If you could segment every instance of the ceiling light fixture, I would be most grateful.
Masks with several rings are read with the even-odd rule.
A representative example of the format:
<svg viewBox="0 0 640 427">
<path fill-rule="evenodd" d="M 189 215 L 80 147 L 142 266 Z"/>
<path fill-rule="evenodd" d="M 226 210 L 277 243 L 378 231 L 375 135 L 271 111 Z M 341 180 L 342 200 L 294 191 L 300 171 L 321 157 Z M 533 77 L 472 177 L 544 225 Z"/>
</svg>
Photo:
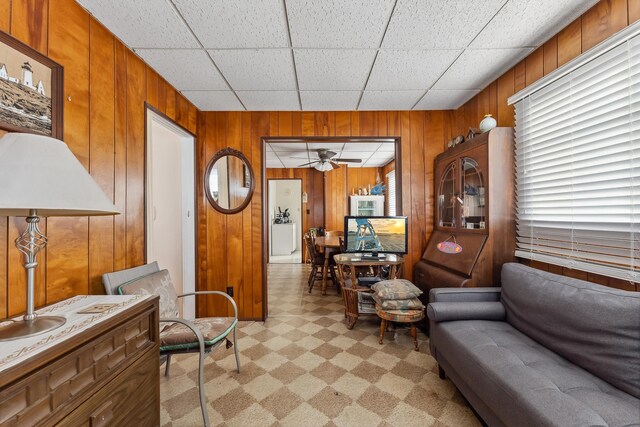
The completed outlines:
<svg viewBox="0 0 640 427">
<path fill-rule="evenodd" d="M 319 162 L 313 167 L 317 170 L 323 172 L 330 171 L 333 169 L 332 165 L 328 162 Z"/>
</svg>

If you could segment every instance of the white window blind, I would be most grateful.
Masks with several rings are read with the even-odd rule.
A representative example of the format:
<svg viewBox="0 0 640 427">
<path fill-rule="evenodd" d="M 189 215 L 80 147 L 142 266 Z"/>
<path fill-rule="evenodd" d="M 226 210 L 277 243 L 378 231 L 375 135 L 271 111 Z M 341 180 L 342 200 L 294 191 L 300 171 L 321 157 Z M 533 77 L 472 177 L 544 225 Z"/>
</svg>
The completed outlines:
<svg viewBox="0 0 640 427">
<path fill-rule="evenodd" d="M 395 170 L 391 170 L 386 176 L 387 180 L 387 216 L 396 216 L 396 189 Z"/>
<path fill-rule="evenodd" d="M 516 124 L 517 256 L 633 281 L 640 280 L 640 35 L 617 43 L 613 48 L 603 49 L 592 59 L 562 74 L 534 92 L 520 97 L 515 104 Z"/>
</svg>

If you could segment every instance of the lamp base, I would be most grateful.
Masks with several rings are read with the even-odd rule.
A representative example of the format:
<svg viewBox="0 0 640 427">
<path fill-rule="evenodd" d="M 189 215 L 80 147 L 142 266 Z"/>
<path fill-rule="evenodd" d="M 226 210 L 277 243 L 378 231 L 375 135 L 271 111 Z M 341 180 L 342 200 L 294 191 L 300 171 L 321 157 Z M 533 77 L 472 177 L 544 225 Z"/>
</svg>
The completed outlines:
<svg viewBox="0 0 640 427">
<path fill-rule="evenodd" d="M 65 324 L 67 318 L 59 316 L 39 316 L 32 320 L 16 320 L 4 326 L 0 326 L 0 341 L 9 341 L 29 337 L 53 330 Z"/>
</svg>

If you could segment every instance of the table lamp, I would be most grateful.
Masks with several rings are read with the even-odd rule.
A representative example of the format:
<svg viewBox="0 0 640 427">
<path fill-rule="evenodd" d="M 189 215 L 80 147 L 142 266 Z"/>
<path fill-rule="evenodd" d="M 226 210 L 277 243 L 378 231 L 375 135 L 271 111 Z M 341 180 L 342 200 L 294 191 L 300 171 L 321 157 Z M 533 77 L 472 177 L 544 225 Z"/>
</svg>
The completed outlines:
<svg viewBox="0 0 640 427">
<path fill-rule="evenodd" d="M 26 313 L 21 319 L 11 321 L 7 324 L 0 327 L 0 341 L 6 341 L 40 334 L 62 326 L 67 320 L 62 316 L 38 316 L 34 311 L 34 289 L 35 269 L 37 265 L 36 256 L 47 245 L 47 239 L 38 229 L 39 217 L 56 216 L 86 216 L 119 214 L 117 209 L 64 142 L 50 137 L 32 134 L 10 133 L 0 139 L 0 216 L 26 217 L 26 229 L 15 241 L 16 248 L 24 254 L 27 279 L 26 298 L 27 302 Z"/>
</svg>

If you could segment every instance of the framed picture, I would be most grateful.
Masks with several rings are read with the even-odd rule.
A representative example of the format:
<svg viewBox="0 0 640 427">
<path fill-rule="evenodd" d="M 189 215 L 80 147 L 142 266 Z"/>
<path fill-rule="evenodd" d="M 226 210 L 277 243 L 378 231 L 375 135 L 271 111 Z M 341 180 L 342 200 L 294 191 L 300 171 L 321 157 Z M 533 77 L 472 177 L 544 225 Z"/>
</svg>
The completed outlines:
<svg viewBox="0 0 640 427">
<path fill-rule="evenodd" d="M 251 177 L 249 169 L 248 169 L 246 164 L 243 163 L 243 178 L 244 176 L 243 183 L 243 187 L 248 188 L 250 187 L 251 183 Z"/>
<path fill-rule="evenodd" d="M 0 95 L 0 128 L 12 132 L 22 132 L 42 134 L 59 139 L 63 139 L 63 68 L 58 64 L 42 54 L 9 35 L 0 31 Z"/>
</svg>

